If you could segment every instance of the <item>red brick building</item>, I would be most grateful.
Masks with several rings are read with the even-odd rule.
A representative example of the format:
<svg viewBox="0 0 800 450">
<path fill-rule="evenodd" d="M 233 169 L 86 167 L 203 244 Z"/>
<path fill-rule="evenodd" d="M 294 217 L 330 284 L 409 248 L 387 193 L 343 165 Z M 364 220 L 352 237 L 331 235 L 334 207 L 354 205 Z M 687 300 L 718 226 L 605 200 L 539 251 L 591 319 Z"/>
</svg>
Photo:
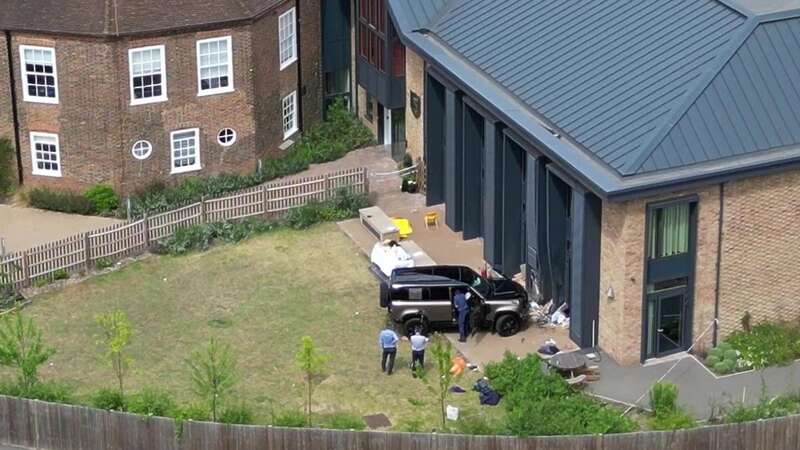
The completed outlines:
<svg viewBox="0 0 800 450">
<path fill-rule="evenodd" d="M 0 0 L 0 135 L 16 144 L 21 182 L 27 186 L 80 189 L 99 183 L 108 183 L 124 194 L 157 182 L 173 183 L 188 176 L 254 171 L 260 159 L 287 151 L 301 129 L 322 117 L 323 106 L 321 28 L 321 6 L 317 0 L 142 0 L 126 2 L 107 0 Z"/>
</svg>

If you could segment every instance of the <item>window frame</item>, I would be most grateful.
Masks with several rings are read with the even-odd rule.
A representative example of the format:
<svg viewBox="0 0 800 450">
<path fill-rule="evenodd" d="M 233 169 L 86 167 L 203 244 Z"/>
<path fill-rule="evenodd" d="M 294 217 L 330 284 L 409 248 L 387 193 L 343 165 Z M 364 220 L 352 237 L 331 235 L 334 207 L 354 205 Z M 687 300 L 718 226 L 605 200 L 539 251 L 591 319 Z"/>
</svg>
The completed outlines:
<svg viewBox="0 0 800 450">
<path fill-rule="evenodd" d="M 238 137 L 238 134 L 234 128 L 230 127 L 222 127 L 217 133 L 217 142 L 220 146 L 225 147 L 229 147 L 235 144 Z M 222 142 L 221 137 L 222 132 L 226 130 L 230 130 L 232 133 L 231 141 L 227 142 Z"/>
<path fill-rule="evenodd" d="M 153 147 L 150 141 L 144 139 L 140 139 L 135 142 L 131 147 L 131 154 L 136 160 L 141 161 L 147 160 L 151 156 L 153 151 Z M 137 156 L 134 151 L 135 147 L 140 144 L 147 144 L 148 150 L 146 154 L 142 156 Z"/>
<path fill-rule="evenodd" d="M 21 78 L 23 90 L 23 101 L 27 102 L 49 104 L 59 104 L 59 99 L 58 74 L 57 65 L 56 52 L 54 47 L 49 47 L 30 45 L 19 45 Z M 52 53 L 53 63 L 53 72 L 55 91 L 55 97 L 42 97 L 29 95 L 28 90 L 29 85 L 27 79 L 27 75 L 25 53 L 26 50 L 35 50 L 48 51 Z"/>
<path fill-rule="evenodd" d="M 31 153 L 31 173 L 37 176 L 62 177 L 62 162 L 60 148 L 60 140 L 58 134 L 54 133 L 32 131 L 29 134 L 29 142 Z M 37 138 L 41 138 L 54 139 L 55 143 L 55 161 L 58 165 L 58 169 L 56 171 L 37 168 L 37 162 L 35 145 Z"/>
<path fill-rule="evenodd" d="M 233 57 L 232 42 L 232 38 L 229 34 L 228 36 L 224 36 L 198 40 L 196 42 L 196 63 L 198 96 L 206 96 L 232 92 L 235 90 L 234 85 Z M 200 48 L 202 44 L 215 41 L 225 41 L 228 56 L 227 71 L 227 76 L 229 80 L 229 86 L 202 90 L 201 65 L 201 59 Z"/>
<path fill-rule="evenodd" d="M 165 45 L 156 45 L 132 48 L 128 48 L 129 85 L 130 105 L 134 106 L 154 103 L 165 102 L 168 100 L 166 63 L 166 56 Z M 133 54 L 136 52 L 154 50 L 159 49 L 161 55 L 160 62 L 160 68 L 162 76 L 162 92 L 161 96 L 136 99 L 134 93 Z"/>
<path fill-rule="evenodd" d="M 647 212 L 646 229 L 645 254 L 647 261 L 662 261 L 666 259 L 684 257 L 692 252 L 692 225 L 693 217 L 692 206 L 698 202 L 693 199 L 677 199 L 675 200 L 648 205 Z M 680 252 L 663 255 L 665 244 L 663 232 L 659 219 L 664 217 L 658 215 L 669 209 L 678 207 L 686 207 L 686 221 L 685 226 L 686 230 L 684 238 L 686 250 Z"/>
<path fill-rule="evenodd" d="M 284 140 L 286 140 L 299 131 L 297 99 L 297 92 L 296 90 L 281 98 L 281 102 L 282 122 L 281 121 Z M 292 98 L 292 126 L 288 131 L 285 127 L 286 119 L 286 100 Z"/>
<path fill-rule="evenodd" d="M 201 137 L 199 128 L 188 128 L 171 131 L 170 134 L 170 174 L 179 174 L 201 170 L 202 168 L 200 156 L 201 148 Z M 196 142 L 195 149 L 195 163 L 190 166 L 175 167 L 175 148 L 174 146 L 175 142 L 174 138 L 176 134 L 185 133 L 194 132 Z"/>
<path fill-rule="evenodd" d="M 278 22 L 278 41 L 279 47 L 278 51 L 279 63 L 279 70 L 282 71 L 297 61 L 298 58 L 297 53 L 297 28 L 296 7 L 292 7 L 292 8 L 279 15 Z M 281 61 L 283 50 L 283 41 L 281 37 L 281 21 L 288 15 L 292 16 L 291 26 L 292 26 L 291 44 L 292 54 L 286 61 Z"/>
</svg>

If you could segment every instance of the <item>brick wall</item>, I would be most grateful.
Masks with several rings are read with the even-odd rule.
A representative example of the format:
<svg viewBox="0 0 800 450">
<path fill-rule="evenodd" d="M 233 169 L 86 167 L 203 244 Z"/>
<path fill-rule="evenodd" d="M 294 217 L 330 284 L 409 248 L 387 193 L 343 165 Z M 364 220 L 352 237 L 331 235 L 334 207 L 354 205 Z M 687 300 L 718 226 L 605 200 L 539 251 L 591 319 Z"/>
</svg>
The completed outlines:
<svg viewBox="0 0 800 450">
<path fill-rule="evenodd" d="M 720 317 L 721 337 L 741 328 L 740 321 L 745 312 L 750 312 L 754 324 L 763 321 L 795 320 L 800 318 L 800 302 L 797 297 L 800 290 L 800 272 L 797 260 L 800 255 L 800 234 L 797 227 L 800 222 L 800 171 L 794 170 L 779 174 L 744 180 L 726 184 L 724 213 L 720 287 Z"/>
<path fill-rule="evenodd" d="M 406 132 L 407 150 L 412 156 L 414 160 L 423 158 L 424 148 L 424 99 L 425 65 L 424 60 L 407 47 L 406 52 L 406 111 L 405 115 L 406 121 Z M 420 99 L 420 114 L 419 118 L 415 117 L 410 106 L 411 93 L 418 95 Z"/>
<path fill-rule="evenodd" d="M 14 146 L 14 130 L 13 115 L 11 97 L 11 86 L 8 62 L 9 60 L 7 53 L 7 42 L 4 34 L 0 33 L 0 138 L 5 138 Z M 11 162 L 12 166 L 12 175 L 17 182 L 16 157 L 16 150 Z"/>
<path fill-rule="evenodd" d="M 280 71 L 278 33 L 278 19 L 280 15 L 294 6 L 294 2 L 288 2 L 261 19 L 252 26 L 253 42 L 257 43 L 257 51 L 252 52 L 252 66 L 254 85 L 255 120 L 257 133 L 256 138 L 256 152 L 259 157 L 276 156 L 280 154 L 278 147 L 283 143 L 282 114 L 282 99 L 293 91 L 297 91 L 297 99 L 299 103 L 301 93 L 298 89 L 298 66 L 297 61 Z"/>
<path fill-rule="evenodd" d="M 642 339 L 642 322 L 646 207 L 649 203 L 692 195 L 698 195 L 697 212 L 697 257 L 695 270 L 693 339 L 699 338 L 713 320 L 716 291 L 716 260 L 718 241 L 719 197 L 718 186 L 710 186 L 697 190 L 671 193 L 655 197 L 615 203 L 604 202 L 602 216 L 599 345 L 620 364 L 636 364 L 640 359 Z M 696 348 L 702 352 L 711 342 L 712 334 L 709 330 L 698 343 Z M 613 301 L 606 298 L 610 287 L 615 293 Z"/>
<path fill-rule="evenodd" d="M 366 115 L 367 109 L 367 91 L 359 85 L 357 87 L 357 96 L 358 100 L 357 107 L 357 115 L 368 129 L 372 132 L 374 136 L 377 136 L 378 130 L 378 120 L 379 120 L 377 108 L 377 101 L 372 97 L 372 121 L 368 120 Z M 382 138 L 378 141 L 382 142 Z"/>
<path fill-rule="evenodd" d="M 167 91 L 168 101 L 142 105 L 130 105 L 129 76 L 121 76 L 117 88 L 121 124 L 120 135 L 119 157 L 123 164 L 120 176 L 123 192 L 164 180 L 175 182 L 190 176 L 216 174 L 222 172 L 249 172 L 255 169 L 255 129 L 252 74 L 248 69 L 252 48 L 252 37 L 249 27 L 121 41 L 117 47 L 116 57 L 118 68 L 115 73 L 126 75 L 128 70 L 128 49 L 152 45 L 166 45 Z M 196 40 L 231 35 L 233 54 L 233 92 L 206 96 L 198 96 L 196 65 Z M 170 132 L 190 128 L 200 128 L 200 159 L 202 167 L 200 171 L 171 175 Z M 153 146 L 153 154 L 144 161 L 137 160 L 130 153 L 131 146 L 140 139 L 148 140 Z M 217 143 L 217 134 L 223 128 L 233 128 L 237 134 L 236 142 L 227 148 Z"/>
<path fill-rule="evenodd" d="M 300 7 L 299 56 L 305 60 L 279 70 L 278 16 L 295 5 L 295 0 L 285 2 L 252 23 L 213 30 L 114 40 L 19 33 L 13 35 L 14 71 L 20 74 L 18 48 L 22 44 L 55 47 L 58 76 L 59 105 L 22 102 L 22 83 L 17 83 L 22 159 L 26 185 L 82 190 L 95 183 L 112 183 L 121 193 L 128 193 L 156 182 L 174 183 L 188 177 L 226 172 L 249 172 L 255 169 L 259 158 L 277 155 L 284 141 L 282 125 L 282 98 L 297 90 L 297 114 L 309 125 L 321 118 L 322 101 L 320 39 L 320 14 L 318 0 L 307 0 Z M 142 105 L 130 105 L 128 49 L 151 45 L 165 45 L 167 101 Z M 224 36 L 232 36 L 234 92 L 198 97 L 196 57 L 196 40 Z M 62 178 L 32 175 L 29 136 L 30 131 L 58 133 L 62 163 Z M 185 128 L 200 128 L 200 171 L 171 175 L 170 132 Z M 2 93 L 9 85 L 4 64 L 8 61 L 2 50 L 0 61 L 0 134 L 7 128 L 9 109 L 2 104 L 9 96 Z M 143 162 L 132 157 L 131 148 L 137 140 L 147 140 L 154 146 L 151 156 Z M 233 146 L 223 147 L 217 141 L 217 134 L 223 128 L 233 128 L 238 136 Z M 297 86 L 301 66 L 305 78 L 305 97 Z"/>
<path fill-rule="evenodd" d="M 321 0 L 300 0 L 299 5 L 300 10 L 299 23 L 299 48 L 301 60 L 302 97 L 302 108 L 303 126 L 306 128 L 313 124 L 322 120 L 323 108 L 322 42 L 322 11 Z"/>
</svg>

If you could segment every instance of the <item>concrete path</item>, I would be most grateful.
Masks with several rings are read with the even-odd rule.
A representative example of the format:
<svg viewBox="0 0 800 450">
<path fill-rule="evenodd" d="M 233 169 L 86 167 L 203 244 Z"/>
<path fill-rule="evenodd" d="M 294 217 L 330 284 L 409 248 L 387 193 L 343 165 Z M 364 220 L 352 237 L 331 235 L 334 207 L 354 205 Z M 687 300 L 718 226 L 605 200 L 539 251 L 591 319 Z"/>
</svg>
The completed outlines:
<svg viewBox="0 0 800 450">
<path fill-rule="evenodd" d="M 111 225 L 120 221 L 114 219 L 92 216 L 73 215 L 36 209 L 4 205 L 0 205 L 0 238 L 3 238 L 6 252 L 12 252 L 25 249 L 48 242 L 64 238 L 76 234 Z"/>
<path fill-rule="evenodd" d="M 754 371 L 717 378 L 693 357 L 688 356 L 681 359 L 665 379 L 679 386 L 679 402 L 690 410 L 700 420 L 708 419 L 714 409 L 730 406 L 731 402 L 744 400 L 749 404 L 757 403 L 762 394 L 762 386 L 766 387 L 766 393 L 770 396 L 799 391 L 800 385 L 800 363 L 796 362 L 788 367 L 778 367 L 768 368 L 762 371 Z M 605 357 L 600 363 L 600 380 L 589 385 L 588 390 L 598 395 L 621 402 L 632 404 L 675 364 L 675 360 L 651 366 L 643 366 L 621 367 L 610 358 Z M 638 406 L 649 408 L 649 397 L 645 396 Z"/>
</svg>

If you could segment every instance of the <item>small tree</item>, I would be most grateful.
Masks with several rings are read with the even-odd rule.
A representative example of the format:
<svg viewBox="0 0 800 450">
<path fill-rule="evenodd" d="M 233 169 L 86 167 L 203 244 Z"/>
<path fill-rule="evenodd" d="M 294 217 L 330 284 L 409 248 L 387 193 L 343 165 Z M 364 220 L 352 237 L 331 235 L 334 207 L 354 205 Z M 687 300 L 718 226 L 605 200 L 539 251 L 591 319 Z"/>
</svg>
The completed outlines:
<svg viewBox="0 0 800 450">
<path fill-rule="evenodd" d="M 41 334 L 31 318 L 24 319 L 22 313 L 17 311 L 5 316 L 0 327 L 0 365 L 17 368 L 19 372 L 19 381 L 22 387 L 27 390 L 35 385 L 38 380 L 37 376 L 38 368 L 54 354 L 55 350 L 43 344 Z"/>
<path fill-rule="evenodd" d="M 101 334 L 98 340 L 98 345 L 102 346 L 104 350 L 104 356 L 111 367 L 117 381 L 119 394 L 124 404 L 124 379 L 128 372 L 131 360 L 127 354 L 127 349 L 130 344 L 132 336 L 132 329 L 124 312 L 118 311 L 110 313 L 97 315 L 95 319 L 96 323 L 101 327 Z"/>
<path fill-rule="evenodd" d="M 191 372 L 191 376 L 194 392 L 209 404 L 212 414 L 212 420 L 216 422 L 218 417 L 218 410 L 220 405 L 233 388 L 236 380 L 236 363 L 229 346 L 212 338 L 207 346 L 194 351 L 187 362 Z"/>
<path fill-rule="evenodd" d="M 312 402 L 312 398 L 313 392 L 318 385 L 326 367 L 327 357 L 319 353 L 315 347 L 312 338 L 308 336 L 304 336 L 301 340 L 301 345 L 299 350 L 296 355 L 296 362 L 303 374 L 306 387 L 305 409 L 307 426 L 311 426 Z"/>
<path fill-rule="evenodd" d="M 417 369 L 417 374 L 425 383 L 438 400 L 440 408 L 442 430 L 446 429 L 446 405 L 450 387 L 453 382 L 456 381 L 460 374 L 455 374 L 450 370 L 453 366 L 453 352 L 451 343 L 445 338 L 437 334 L 434 338 L 429 350 L 429 352 L 433 357 L 436 380 L 431 380 L 428 373 L 420 366 Z"/>
</svg>

